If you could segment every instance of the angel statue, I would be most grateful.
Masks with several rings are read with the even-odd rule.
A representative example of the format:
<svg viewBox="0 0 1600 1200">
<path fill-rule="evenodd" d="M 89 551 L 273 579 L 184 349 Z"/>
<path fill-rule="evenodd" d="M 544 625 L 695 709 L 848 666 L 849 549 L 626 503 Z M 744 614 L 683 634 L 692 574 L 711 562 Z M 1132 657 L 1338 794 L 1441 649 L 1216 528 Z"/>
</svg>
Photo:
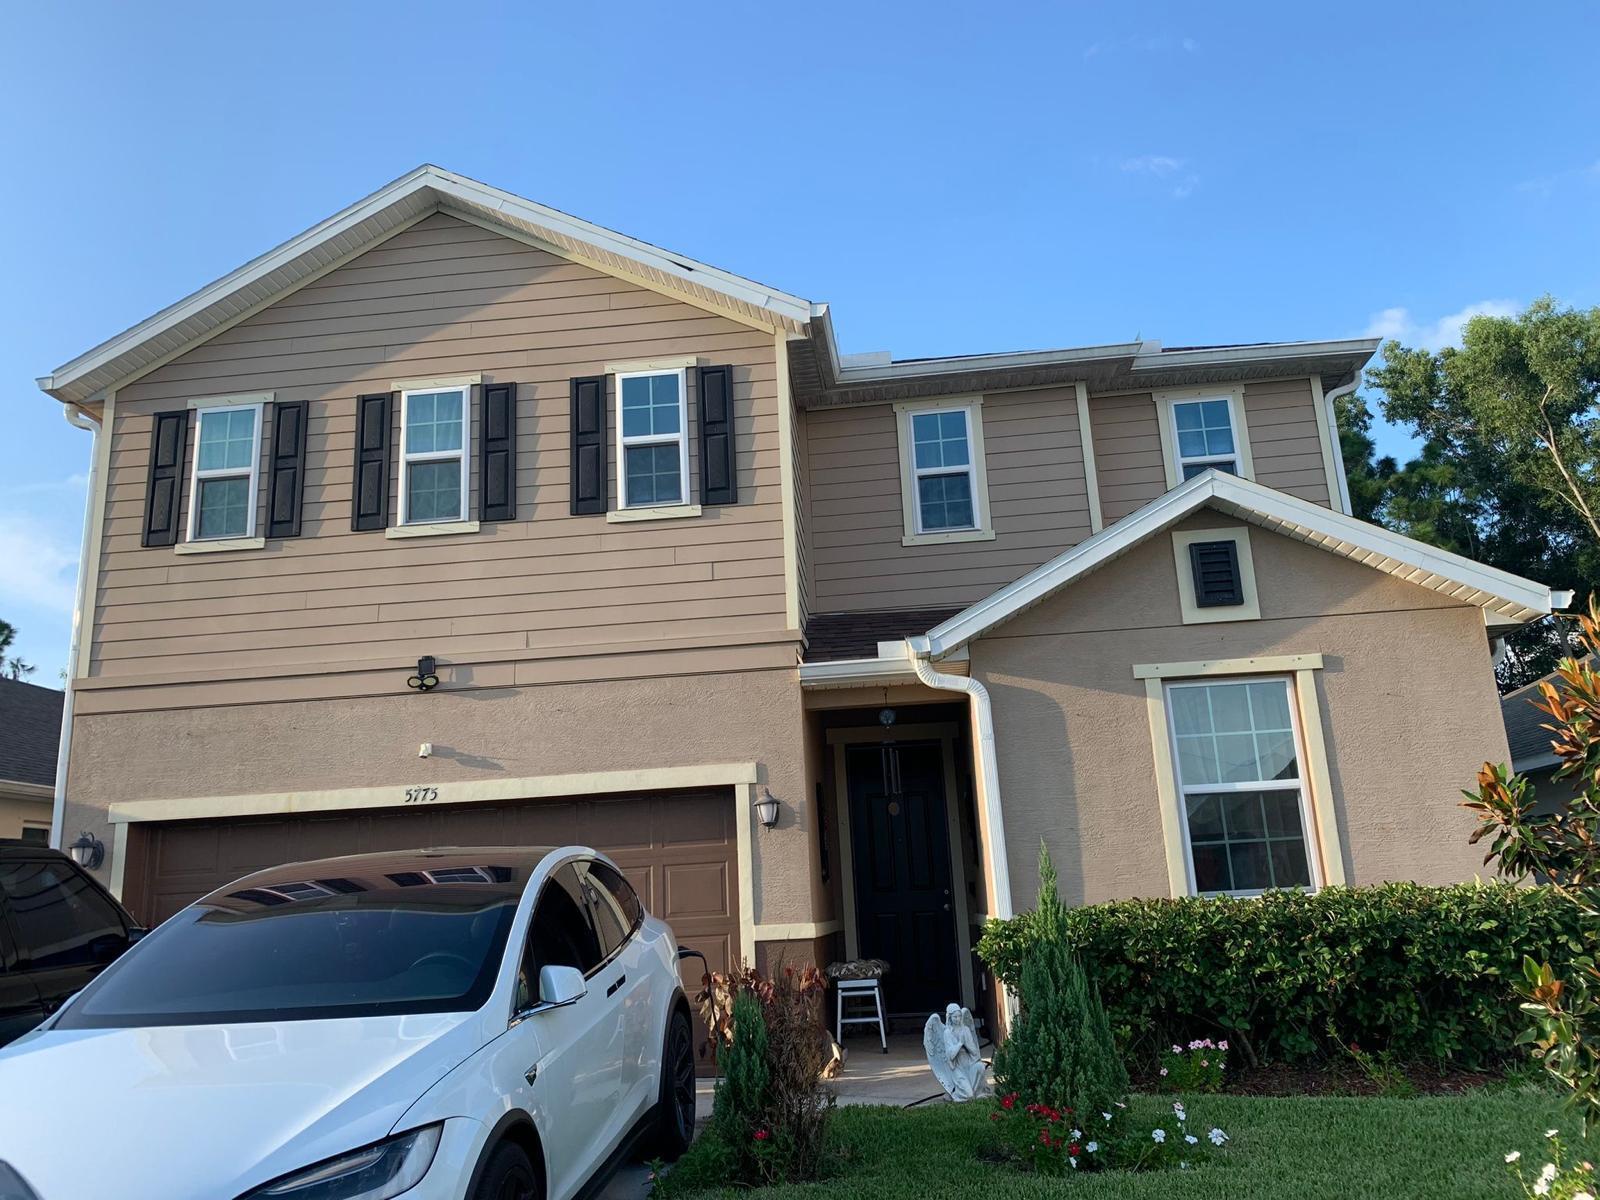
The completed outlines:
<svg viewBox="0 0 1600 1200">
<path fill-rule="evenodd" d="M 952 1101 L 961 1102 L 973 1099 L 986 1091 L 986 1065 L 979 1053 L 979 1043 L 972 1014 L 965 1008 L 953 1003 L 948 1005 L 942 1019 L 937 1013 L 929 1016 L 924 1032 L 924 1046 L 933 1074 Z"/>
</svg>

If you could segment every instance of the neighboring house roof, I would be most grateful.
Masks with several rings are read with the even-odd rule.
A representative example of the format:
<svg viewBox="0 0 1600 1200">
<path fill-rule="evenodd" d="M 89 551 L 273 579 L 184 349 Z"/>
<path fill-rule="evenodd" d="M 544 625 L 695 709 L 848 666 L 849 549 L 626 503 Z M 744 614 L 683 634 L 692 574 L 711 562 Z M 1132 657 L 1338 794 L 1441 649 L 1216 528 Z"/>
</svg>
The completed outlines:
<svg viewBox="0 0 1600 1200">
<path fill-rule="evenodd" d="M 939 624 L 915 642 L 937 659 L 952 653 L 1196 511 L 1208 507 L 1362 563 L 1484 609 L 1491 624 L 1519 624 L 1544 615 L 1570 602 L 1570 593 L 1554 593 L 1547 587 L 1242 478 L 1208 469 L 1111 526 Z"/>
<path fill-rule="evenodd" d="M 816 662 L 875 657 L 880 641 L 902 641 L 906 637 L 921 633 L 960 612 L 956 607 L 815 614 L 806 621 L 806 647 L 804 662 Z"/>
<path fill-rule="evenodd" d="M 0 740 L 0 783 L 16 782 L 40 786 L 53 786 L 55 781 L 64 692 L 10 679 L 0 679 L 0 728 L 5 731 Z"/>
<path fill-rule="evenodd" d="M 553 251 L 605 271 L 714 306 L 770 326 L 803 332 L 814 311 L 811 302 L 555 210 L 433 165 L 424 164 L 340 212 L 38 379 L 40 388 L 64 402 L 79 403 L 182 352 L 436 210 L 549 246 Z"/>
<path fill-rule="evenodd" d="M 1519 772 L 1555 766 L 1558 761 L 1551 748 L 1553 736 L 1544 726 L 1553 719 L 1532 703 L 1540 697 L 1539 684 L 1556 681 L 1557 675 L 1553 672 L 1501 696 L 1502 713 L 1513 768 Z"/>
</svg>

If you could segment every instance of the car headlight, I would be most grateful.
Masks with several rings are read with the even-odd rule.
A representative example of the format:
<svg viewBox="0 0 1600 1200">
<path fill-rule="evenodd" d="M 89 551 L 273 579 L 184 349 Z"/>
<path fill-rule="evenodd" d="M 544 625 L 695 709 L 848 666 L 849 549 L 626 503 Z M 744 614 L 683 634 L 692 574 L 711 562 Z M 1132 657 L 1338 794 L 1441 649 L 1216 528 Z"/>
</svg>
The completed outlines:
<svg viewBox="0 0 1600 1200">
<path fill-rule="evenodd" d="M 442 1124 L 435 1124 L 332 1158 L 276 1180 L 239 1198 L 243 1200 L 391 1200 L 421 1182 L 431 1165 L 442 1135 Z"/>
</svg>

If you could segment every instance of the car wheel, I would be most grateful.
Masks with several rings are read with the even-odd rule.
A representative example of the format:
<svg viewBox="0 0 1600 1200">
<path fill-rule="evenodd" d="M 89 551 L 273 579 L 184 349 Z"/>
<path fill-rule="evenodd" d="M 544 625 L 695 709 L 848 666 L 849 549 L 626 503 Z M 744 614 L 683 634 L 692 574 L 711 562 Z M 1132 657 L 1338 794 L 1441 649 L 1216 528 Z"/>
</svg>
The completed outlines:
<svg viewBox="0 0 1600 1200">
<path fill-rule="evenodd" d="M 472 1195 L 472 1200 L 543 1200 L 543 1190 L 533 1165 L 523 1149 L 512 1142 L 504 1142 L 493 1152 Z"/>
<path fill-rule="evenodd" d="M 668 1021 L 665 1034 L 657 1110 L 657 1127 L 653 1149 L 664 1160 L 673 1161 L 687 1149 L 694 1135 L 696 1104 L 696 1085 L 692 1027 L 688 1016 L 680 1009 L 674 1009 Z"/>
</svg>

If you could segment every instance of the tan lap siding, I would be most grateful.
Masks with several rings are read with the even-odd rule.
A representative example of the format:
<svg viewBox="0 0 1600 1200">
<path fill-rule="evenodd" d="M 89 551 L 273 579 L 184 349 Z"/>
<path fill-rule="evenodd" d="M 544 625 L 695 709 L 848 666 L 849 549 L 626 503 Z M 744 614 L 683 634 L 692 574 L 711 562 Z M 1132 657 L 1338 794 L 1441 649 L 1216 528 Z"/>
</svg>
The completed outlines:
<svg viewBox="0 0 1600 1200">
<path fill-rule="evenodd" d="M 1083 458 L 1073 389 L 1068 388 L 985 396 L 982 415 L 991 520 L 995 540 L 905 547 L 900 543 L 904 532 L 895 409 L 891 405 L 811 410 L 806 419 L 811 497 L 810 510 L 814 581 L 813 609 L 820 612 L 960 605 L 980 598 L 1090 535 Z"/>
<path fill-rule="evenodd" d="M 785 630 L 776 376 L 773 337 L 440 214 L 433 216 L 121 391 L 117 396 L 91 673 L 100 676 L 161 676 L 231 668 L 246 672 L 336 661 L 373 662 L 429 653 L 528 655 L 555 648 Z M 569 379 L 614 363 L 681 354 L 733 365 L 739 505 L 707 509 L 700 518 L 623 525 L 569 514 Z M 517 518 L 464 536 L 399 540 L 350 530 L 355 395 L 388 389 L 391 380 L 468 373 L 518 384 Z M 270 541 L 264 551 L 186 556 L 139 545 L 152 416 L 195 397 L 257 391 L 310 402 L 302 537 Z M 472 488 L 475 518 L 477 444 L 472 445 Z M 398 488 L 398 428 L 391 486 Z"/>
<path fill-rule="evenodd" d="M 1279 380 L 1247 384 L 1244 391 L 1245 412 L 1256 481 L 1315 503 L 1330 504 L 1327 475 L 1318 430 L 1318 418 L 1309 379 Z"/>
<path fill-rule="evenodd" d="M 1162 494 L 1167 488 L 1156 409 L 1152 395 L 1148 394 L 1090 397 L 1090 418 L 1104 521 L 1108 526 Z"/>
</svg>

